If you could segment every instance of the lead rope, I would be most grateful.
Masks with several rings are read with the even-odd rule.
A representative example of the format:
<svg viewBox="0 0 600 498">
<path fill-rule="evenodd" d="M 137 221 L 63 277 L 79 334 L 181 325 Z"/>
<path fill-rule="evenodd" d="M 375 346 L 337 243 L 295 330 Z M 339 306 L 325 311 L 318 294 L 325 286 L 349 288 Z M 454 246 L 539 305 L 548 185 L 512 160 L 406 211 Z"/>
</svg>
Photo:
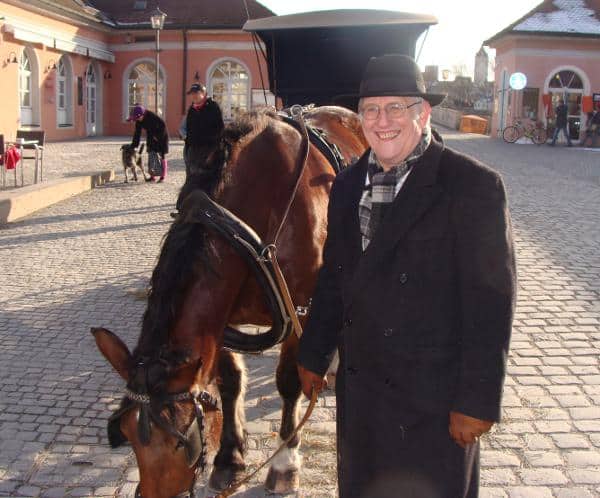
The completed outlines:
<svg viewBox="0 0 600 498">
<path fill-rule="evenodd" d="M 226 498 L 232 495 L 235 491 L 248 482 L 263 468 L 274 459 L 277 454 L 295 437 L 309 419 L 312 413 L 318 399 L 318 391 L 313 387 L 310 402 L 302 419 L 295 429 L 268 459 L 251 473 L 239 481 L 231 484 L 224 490 L 219 493 L 215 498 Z"/>
</svg>

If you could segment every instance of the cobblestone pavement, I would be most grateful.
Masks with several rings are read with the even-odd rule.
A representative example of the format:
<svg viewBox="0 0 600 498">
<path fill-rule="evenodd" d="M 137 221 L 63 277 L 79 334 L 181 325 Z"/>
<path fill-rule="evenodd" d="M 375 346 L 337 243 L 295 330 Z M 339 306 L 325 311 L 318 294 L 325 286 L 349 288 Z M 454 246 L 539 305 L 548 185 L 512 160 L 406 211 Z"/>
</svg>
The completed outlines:
<svg viewBox="0 0 600 498">
<path fill-rule="evenodd" d="M 112 450 L 108 447 L 105 428 L 108 415 L 118 404 L 123 384 L 99 354 L 88 328 L 101 325 L 118 333 L 131 348 L 135 344 L 144 307 L 138 296 L 153 269 L 183 174 L 181 142 L 173 145 L 167 184 L 122 184 L 118 147 L 128 139 L 118 138 L 48 144 L 46 150 L 46 179 L 111 167 L 117 170 L 117 181 L 50 207 L 22 221 L 0 228 L 0 440 L 0 497 L 131 497 L 138 478 L 135 462 L 128 448 Z M 483 159 L 503 174 L 509 191 L 517 243 L 519 271 L 519 296 L 504 404 L 504 421 L 482 440 L 482 498 L 577 498 L 600 497 L 600 247 L 600 153 L 576 149 L 510 145 L 484 137 L 445 132 L 447 144 Z M 273 380 L 276 350 L 261 355 L 248 357 L 249 385 L 246 402 L 250 436 L 249 461 L 255 463 L 266 456 L 275 445 L 280 407 Z M 334 398 L 331 392 L 323 397 L 307 429 L 303 447 L 302 497 L 335 497 Z M 237 496 L 248 498 L 262 496 L 264 473 Z"/>
</svg>

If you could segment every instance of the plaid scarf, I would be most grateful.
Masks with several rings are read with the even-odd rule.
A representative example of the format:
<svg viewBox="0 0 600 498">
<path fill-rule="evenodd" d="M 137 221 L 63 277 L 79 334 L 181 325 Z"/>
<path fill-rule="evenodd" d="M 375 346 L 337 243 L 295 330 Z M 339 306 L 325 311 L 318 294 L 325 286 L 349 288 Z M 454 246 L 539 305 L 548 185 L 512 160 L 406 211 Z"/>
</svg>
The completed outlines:
<svg viewBox="0 0 600 498">
<path fill-rule="evenodd" d="M 369 155 L 367 170 L 367 179 L 364 191 L 359 203 L 359 217 L 363 252 L 367 248 L 381 222 L 385 217 L 394 199 L 409 173 L 412 166 L 423 154 L 431 142 L 431 128 L 427 126 L 423 129 L 422 138 L 410 155 L 401 163 L 385 172 L 372 149 Z"/>
</svg>

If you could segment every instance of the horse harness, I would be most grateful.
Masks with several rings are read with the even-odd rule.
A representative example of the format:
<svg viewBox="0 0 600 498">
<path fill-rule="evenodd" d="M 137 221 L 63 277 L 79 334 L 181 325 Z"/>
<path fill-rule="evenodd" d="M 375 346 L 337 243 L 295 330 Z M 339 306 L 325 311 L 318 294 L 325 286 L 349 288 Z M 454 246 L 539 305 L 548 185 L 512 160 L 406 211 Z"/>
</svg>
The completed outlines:
<svg viewBox="0 0 600 498">
<path fill-rule="evenodd" d="M 268 332 L 262 333 L 259 346 L 255 337 L 250 341 L 247 335 L 229 325 L 224 329 L 223 343 L 224 347 L 235 352 L 248 353 L 262 352 L 284 341 L 293 329 L 299 338 L 302 332 L 298 317 L 308 314 L 308 306 L 294 306 L 288 287 L 277 260 L 276 251 L 276 242 L 284 226 L 298 189 L 300 181 L 307 163 L 311 142 L 326 157 L 337 174 L 346 164 L 337 146 L 328 142 L 323 131 L 307 126 L 303 118 L 304 108 L 298 104 L 288 109 L 286 114 L 279 113 L 278 117 L 298 130 L 302 137 L 301 151 L 299 155 L 294 185 L 283 215 L 271 243 L 265 244 L 255 231 L 227 209 L 215 202 L 203 191 L 196 192 L 196 201 L 191 213 L 183 217 L 185 221 L 199 223 L 221 235 L 247 264 L 251 269 L 266 297 L 272 320 L 272 326 Z"/>
<path fill-rule="evenodd" d="M 148 384 L 148 368 L 150 363 L 163 360 L 151 360 L 144 358 L 136 364 L 134 379 L 131 386 L 136 388 L 126 387 L 122 406 L 111 415 L 108 422 L 108 436 L 110 445 L 114 448 L 118 447 L 127 440 L 120 428 L 121 417 L 137 406 L 139 410 L 137 431 L 142 446 L 150 443 L 150 421 L 178 440 L 176 450 L 181 448 L 185 450 L 186 461 L 189 468 L 195 467 L 194 477 L 188 491 L 180 493 L 172 498 L 194 498 L 194 488 L 199 473 L 204 471 L 206 464 L 206 443 L 204 433 L 204 408 L 211 410 L 218 410 L 218 400 L 207 391 L 196 393 L 185 391 L 160 395 L 153 395 L 149 393 Z M 168 421 L 164 419 L 160 412 L 163 408 L 174 409 L 174 403 L 192 401 L 195 416 L 185 432 L 180 432 Z M 135 498 L 143 498 L 138 485 L 135 491 Z"/>
</svg>

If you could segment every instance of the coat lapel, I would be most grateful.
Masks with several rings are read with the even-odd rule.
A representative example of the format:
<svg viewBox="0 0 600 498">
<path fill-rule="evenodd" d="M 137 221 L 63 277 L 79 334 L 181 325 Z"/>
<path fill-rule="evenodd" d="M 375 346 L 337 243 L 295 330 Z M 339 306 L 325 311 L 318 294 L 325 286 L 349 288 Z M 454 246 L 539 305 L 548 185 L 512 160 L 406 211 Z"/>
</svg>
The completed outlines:
<svg viewBox="0 0 600 498">
<path fill-rule="evenodd" d="M 443 189 L 437 182 L 439 162 L 443 148 L 442 144 L 432 139 L 431 145 L 420 159 L 414 166 L 408 178 L 393 202 L 391 208 L 382 222 L 360 261 L 355 273 L 353 286 L 357 289 L 364 288 L 357 283 L 371 277 L 376 266 L 387 260 L 389 254 L 400 240 L 404 237 L 409 230 L 427 211 L 441 194 Z M 360 243 L 360 229 L 359 231 L 359 245 Z"/>
<path fill-rule="evenodd" d="M 362 254 L 362 242 L 360 228 L 358 205 L 364 189 L 365 181 L 367 172 L 368 156 L 369 150 L 368 150 L 357 163 L 350 175 L 348 175 L 347 198 L 348 206 L 344 208 L 344 212 L 352 213 L 347 226 L 347 230 L 345 236 L 348 254 L 350 255 L 351 267 L 354 268 Z"/>
</svg>

